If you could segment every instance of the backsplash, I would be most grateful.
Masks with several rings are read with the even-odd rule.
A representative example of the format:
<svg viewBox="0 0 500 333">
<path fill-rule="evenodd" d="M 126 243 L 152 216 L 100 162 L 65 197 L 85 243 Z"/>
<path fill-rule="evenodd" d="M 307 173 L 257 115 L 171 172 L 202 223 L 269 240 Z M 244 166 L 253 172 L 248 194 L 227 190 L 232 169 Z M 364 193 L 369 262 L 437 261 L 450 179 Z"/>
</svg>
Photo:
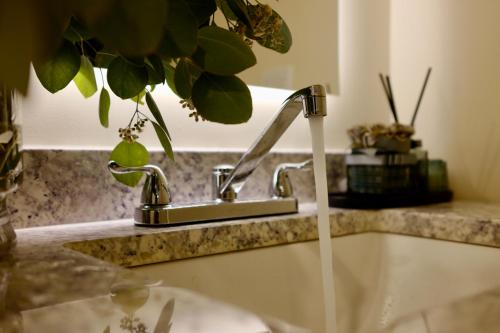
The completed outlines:
<svg viewBox="0 0 500 333">
<path fill-rule="evenodd" d="M 118 183 L 106 168 L 110 152 L 103 151 L 35 150 L 25 151 L 24 157 L 25 171 L 23 184 L 19 190 L 8 198 L 8 205 L 15 228 L 22 228 L 48 225 L 132 218 L 134 209 L 139 203 L 142 185 L 132 189 Z M 241 158 L 241 153 L 207 152 L 176 152 L 175 162 L 166 159 L 163 153 L 152 153 L 150 163 L 159 165 L 165 172 L 168 179 L 173 201 L 177 203 L 186 202 L 211 200 L 211 169 L 218 164 L 234 164 Z M 269 189 L 273 171 L 278 164 L 286 162 L 300 162 L 310 158 L 311 154 L 281 153 L 273 153 L 268 155 L 248 180 L 240 194 L 240 198 L 264 198 L 269 196 Z M 313 175 L 312 171 L 291 171 L 290 175 L 296 195 L 301 203 L 314 201 L 315 197 Z M 344 158 L 342 154 L 327 154 L 327 165 L 329 191 L 340 191 L 345 178 Z"/>
</svg>

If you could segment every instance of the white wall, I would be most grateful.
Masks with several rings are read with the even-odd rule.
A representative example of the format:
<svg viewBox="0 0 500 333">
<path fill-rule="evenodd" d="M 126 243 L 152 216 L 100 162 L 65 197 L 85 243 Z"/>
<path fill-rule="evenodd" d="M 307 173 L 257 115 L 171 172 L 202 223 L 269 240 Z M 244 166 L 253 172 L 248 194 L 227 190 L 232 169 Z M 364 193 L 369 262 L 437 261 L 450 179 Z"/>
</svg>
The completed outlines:
<svg viewBox="0 0 500 333">
<path fill-rule="evenodd" d="M 98 94 L 87 100 L 82 98 L 73 83 L 63 91 L 53 95 L 44 90 L 37 82 L 32 82 L 30 95 L 23 103 L 24 144 L 27 148 L 48 147 L 62 147 L 66 149 L 111 149 L 119 140 L 117 128 L 127 126 L 136 104 L 128 100 L 124 101 L 113 96 L 111 101 L 110 126 L 108 130 L 100 126 L 97 112 Z M 282 90 L 261 88 L 253 88 L 252 93 L 254 100 L 254 115 L 247 124 L 226 126 L 207 122 L 197 122 L 188 117 L 189 111 L 180 107 L 179 100 L 165 85 L 156 87 L 153 95 L 164 117 L 172 137 L 174 146 L 177 150 L 188 149 L 222 149 L 240 150 L 249 146 L 265 124 L 290 92 Z M 306 136 L 308 128 L 305 120 L 294 124 L 294 135 L 288 135 L 281 147 L 285 149 L 293 147 L 306 148 L 306 144 L 299 139 Z M 149 129 L 141 135 L 140 141 L 152 149 L 161 149 L 153 130 Z"/>
<path fill-rule="evenodd" d="M 343 149 L 348 148 L 348 141 L 345 132 L 348 127 L 359 122 L 384 121 L 388 112 L 376 76 L 379 71 L 387 71 L 389 67 L 389 0 L 374 1 L 354 0 L 340 0 L 339 5 L 339 76 L 340 96 L 329 98 L 328 115 L 325 128 L 326 148 L 330 150 L 338 148 Z M 110 115 L 110 129 L 103 129 L 98 124 L 97 107 L 98 99 L 97 95 L 87 100 L 82 98 L 73 84 L 63 91 L 53 95 L 47 92 L 34 79 L 31 84 L 30 95 L 23 103 L 24 121 L 24 143 L 29 148 L 40 148 L 55 147 L 75 149 L 88 148 L 109 149 L 119 141 L 117 129 L 126 125 L 135 105 L 131 102 L 112 99 L 112 107 Z M 207 123 L 195 123 L 179 105 L 178 100 L 166 87 L 158 87 L 153 94 L 159 106 L 163 111 L 177 150 L 193 149 L 200 150 L 245 150 L 255 138 L 290 92 L 281 90 L 257 88 L 251 89 L 254 100 L 254 115 L 247 124 L 229 126 Z M 310 142 L 307 122 L 302 119 L 298 119 L 277 145 L 277 150 L 310 150 Z M 148 147 L 158 149 L 160 146 L 151 130 L 144 135 L 143 141 Z M 312 52 L 321 52 L 321 44 L 330 42 L 328 36 L 319 35 L 320 39 L 317 49 L 303 49 L 304 54 Z"/>
<path fill-rule="evenodd" d="M 432 156 L 445 159 L 448 163 L 450 178 L 457 197 L 485 201 L 500 201 L 500 112 L 500 0 L 392 0 L 391 11 L 391 70 L 395 80 L 397 102 L 404 119 L 410 119 L 427 67 L 432 65 L 433 71 L 417 122 L 417 133 Z"/>
<path fill-rule="evenodd" d="M 331 94 L 338 94 L 338 31 L 339 27 L 338 20 L 338 0 L 279 1 L 273 0 L 261 1 L 270 4 L 281 16 L 285 18 L 293 37 L 293 46 L 285 55 L 269 50 L 254 43 L 253 50 L 258 60 L 257 65 L 244 72 L 242 76 L 245 81 L 255 85 L 293 89 L 299 89 L 312 84 L 323 84 Z"/>
<path fill-rule="evenodd" d="M 335 131 L 332 137 L 333 142 L 327 143 L 334 146 L 345 148 L 349 146 L 346 131 L 349 127 L 363 123 L 386 122 L 390 114 L 378 77 L 378 72 L 388 72 L 390 59 L 389 55 L 390 7 L 390 0 L 367 1 L 363 0 L 339 0 L 339 59 L 340 95 L 333 100 L 332 110 L 329 121 L 333 122 Z"/>
</svg>

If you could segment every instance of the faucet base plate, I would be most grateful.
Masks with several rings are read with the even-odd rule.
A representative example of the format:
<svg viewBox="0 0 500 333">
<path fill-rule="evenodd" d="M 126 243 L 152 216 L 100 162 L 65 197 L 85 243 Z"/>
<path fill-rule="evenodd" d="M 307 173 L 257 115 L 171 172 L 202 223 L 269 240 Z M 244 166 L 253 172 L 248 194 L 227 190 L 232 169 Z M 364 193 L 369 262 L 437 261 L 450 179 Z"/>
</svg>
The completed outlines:
<svg viewBox="0 0 500 333">
<path fill-rule="evenodd" d="M 248 200 L 227 202 L 223 201 L 214 201 L 191 204 L 151 205 L 143 205 L 135 209 L 135 224 L 139 226 L 158 227 L 166 227 L 214 221 L 272 215 L 298 213 L 298 203 L 296 198 L 272 198 L 274 199 L 256 200 Z"/>
</svg>

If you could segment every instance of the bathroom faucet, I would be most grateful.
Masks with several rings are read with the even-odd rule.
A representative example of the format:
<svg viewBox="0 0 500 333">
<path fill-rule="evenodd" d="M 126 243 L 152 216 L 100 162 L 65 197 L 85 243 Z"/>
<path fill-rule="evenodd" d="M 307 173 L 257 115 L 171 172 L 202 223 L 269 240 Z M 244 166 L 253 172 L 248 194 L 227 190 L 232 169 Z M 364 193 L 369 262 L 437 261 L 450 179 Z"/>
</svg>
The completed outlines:
<svg viewBox="0 0 500 333">
<path fill-rule="evenodd" d="M 189 223 L 193 223 L 246 217 L 294 213 L 298 212 L 298 201 L 293 195 L 293 190 L 286 171 L 293 169 L 306 169 L 310 166 L 310 162 L 281 164 L 276 168 L 272 186 L 272 195 L 269 199 L 247 200 L 238 200 L 237 196 L 247 179 L 302 110 L 305 118 L 326 116 L 326 96 L 324 88 L 319 85 L 314 85 L 295 92 L 285 100 L 278 113 L 236 165 L 219 165 L 214 167 L 212 176 L 213 184 L 213 200 L 208 202 L 188 203 L 171 203 L 167 178 L 159 167 L 152 165 L 148 165 L 141 167 L 123 167 L 113 161 L 109 162 L 108 167 L 111 172 L 117 174 L 136 172 L 142 172 L 148 175 L 143 189 L 140 206 L 135 209 L 134 219 L 137 226 L 172 226 Z"/>
<path fill-rule="evenodd" d="M 232 171 L 228 174 L 218 190 L 218 199 L 224 200 L 228 197 L 227 193 L 231 193 L 230 198 L 236 198 L 248 178 L 279 139 L 296 118 L 302 110 L 305 118 L 321 116 L 326 116 L 326 95 L 324 87 L 320 85 L 314 85 L 295 92 L 284 101 L 280 109 L 274 118 L 260 135 L 249 149 L 241 158 Z"/>
</svg>

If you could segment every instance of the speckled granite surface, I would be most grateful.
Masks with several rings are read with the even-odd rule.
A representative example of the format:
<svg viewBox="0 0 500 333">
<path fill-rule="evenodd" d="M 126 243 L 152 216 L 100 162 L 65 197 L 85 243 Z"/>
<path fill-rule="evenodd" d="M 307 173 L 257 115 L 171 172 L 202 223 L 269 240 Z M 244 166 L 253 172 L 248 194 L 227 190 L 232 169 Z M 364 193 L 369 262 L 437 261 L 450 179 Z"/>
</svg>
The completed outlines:
<svg viewBox="0 0 500 333">
<path fill-rule="evenodd" d="M 131 220 L 126 220 L 34 229 L 20 230 L 19 235 L 29 232 L 34 237 L 51 239 L 56 232 L 58 242 L 65 243 L 67 247 L 122 266 L 132 266 L 256 248 L 318 239 L 314 204 L 301 205 L 299 214 L 254 218 L 223 222 L 175 227 L 165 229 L 136 227 Z M 367 232 L 382 232 L 500 247 L 500 206 L 466 202 L 453 202 L 442 204 L 413 208 L 389 209 L 375 211 L 330 209 L 331 236 L 342 236 Z"/>
<path fill-rule="evenodd" d="M 142 186 L 131 189 L 116 182 L 107 169 L 108 152 L 104 151 L 25 151 L 24 157 L 25 165 L 24 183 L 18 191 L 7 200 L 14 227 L 19 228 L 59 224 L 122 219 L 132 217 L 134 208 L 138 205 Z M 218 164 L 235 164 L 242 154 L 236 153 L 214 153 L 176 152 L 176 162 L 166 159 L 162 153 L 152 153 L 151 163 L 160 165 L 165 172 L 169 181 L 171 193 L 175 202 L 207 201 L 211 199 L 211 169 Z M 280 163 L 289 162 L 300 162 L 312 157 L 307 154 L 282 154 L 269 154 L 247 182 L 241 193 L 241 198 L 268 198 L 273 169 Z M 314 202 L 313 172 L 291 171 L 290 176 L 294 186 L 295 193 L 300 202 Z M 344 176 L 343 155 L 327 155 L 327 160 L 330 191 L 338 190 Z"/>
<path fill-rule="evenodd" d="M 62 225 L 18 230 L 18 244 L 11 257 L 0 262 L 0 326 L 10 332 L 106 332 L 118 330 L 120 326 L 145 324 L 150 331 L 160 323 L 166 333 L 171 324 L 183 328 L 183 332 L 280 332 L 277 328 L 249 313 L 187 291 L 165 286 L 114 265 L 130 266 L 268 246 L 317 239 L 315 208 L 313 204 L 301 206 L 299 214 L 195 225 L 165 229 L 148 229 L 135 227 L 131 220 Z M 332 236 L 342 236 L 366 232 L 384 232 L 500 247 L 500 206 L 465 202 L 455 202 L 417 208 L 392 209 L 373 211 L 331 209 L 330 222 Z M 492 296 L 500 294 L 495 292 L 449 305 L 460 311 L 466 311 L 476 302 L 482 302 L 488 311 Z M 427 316 L 435 316 L 437 326 L 441 315 L 445 320 L 452 320 L 449 308 L 429 309 Z M 458 330 L 452 332 L 474 332 L 478 324 L 469 331 Z M 218 325 L 222 322 L 229 325 L 222 329 Z M 76 320 L 61 320 L 62 316 Z M 437 329 L 430 332 L 449 332 Z"/>
</svg>

